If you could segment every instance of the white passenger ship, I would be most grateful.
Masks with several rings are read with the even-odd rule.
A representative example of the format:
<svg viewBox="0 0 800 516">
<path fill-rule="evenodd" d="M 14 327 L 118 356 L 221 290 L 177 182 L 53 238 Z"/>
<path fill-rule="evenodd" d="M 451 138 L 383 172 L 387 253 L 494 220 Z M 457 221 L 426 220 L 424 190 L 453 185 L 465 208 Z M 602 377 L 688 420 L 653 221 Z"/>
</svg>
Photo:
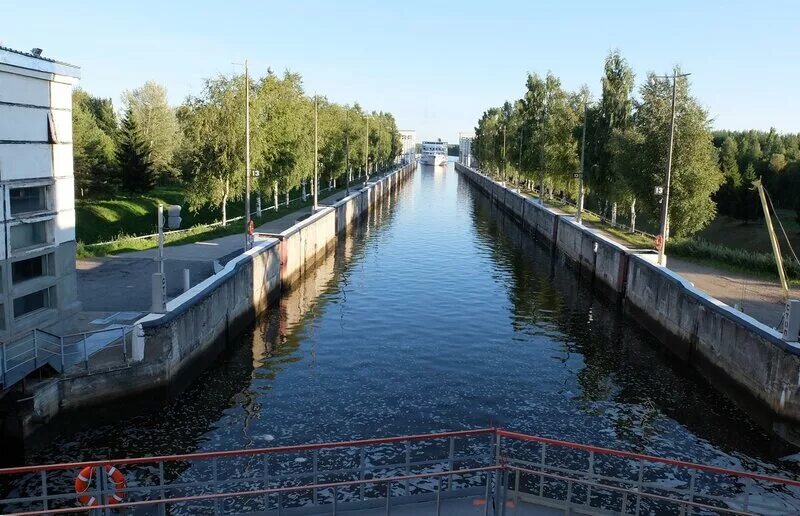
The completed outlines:
<svg viewBox="0 0 800 516">
<path fill-rule="evenodd" d="M 442 142 L 440 138 L 437 142 L 427 141 L 423 141 L 421 145 L 421 164 L 437 166 L 446 165 L 447 161 L 447 155 L 448 147 L 446 142 Z"/>
</svg>

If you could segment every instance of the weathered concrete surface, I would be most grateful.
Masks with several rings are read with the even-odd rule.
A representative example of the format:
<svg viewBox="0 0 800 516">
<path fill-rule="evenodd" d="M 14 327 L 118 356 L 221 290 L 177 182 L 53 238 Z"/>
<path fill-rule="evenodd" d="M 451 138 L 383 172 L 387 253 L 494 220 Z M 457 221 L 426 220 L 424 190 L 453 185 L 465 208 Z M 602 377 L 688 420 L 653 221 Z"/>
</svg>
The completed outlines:
<svg viewBox="0 0 800 516">
<path fill-rule="evenodd" d="M 520 208 L 517 194 L 476 171 L 457 164 L 456 169 L 488 196 L 502 209 L 521 222 L 523 226 L 541 236 L 581 269 L 590 272 L 593 278 L 623 299 L 626 310 L 678 355 L 713 380 L 723 380 L 768 408 L 775 414 L 795 421 L 800 420 L 800 344 L 784 342 L 778 332 L 697 289 L 691 283 L 668 269 L 654 264 L 651 256 L 626 248 L 593 229 L 577 224 L 572 216 L 558 214 L 528 199 Z"/>
<path fill-rule="evenodd" d="M 651 327 L 655 326 L 661 340 L 678 348 L 678 352 L 700 369 L 712 374 L 724 373 L 730 380 L 767 405 L 776 413 L 794 419 L 800 419 L 800 346 L 783 341 L 779 333 L 767 326 L 694 288 L 690 283 L 671 271 L 632 255 L 628 267 L 628 283 L 626 293 L 626 307 Z"/>
</svg>

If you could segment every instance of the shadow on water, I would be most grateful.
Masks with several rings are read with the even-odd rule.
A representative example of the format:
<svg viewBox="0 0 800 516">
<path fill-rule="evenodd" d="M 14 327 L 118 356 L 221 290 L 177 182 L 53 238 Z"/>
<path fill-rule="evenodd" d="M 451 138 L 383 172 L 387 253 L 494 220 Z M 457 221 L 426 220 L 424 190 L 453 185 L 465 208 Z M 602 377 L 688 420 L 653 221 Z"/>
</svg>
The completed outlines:
<svg viewBox="0 0 800 516">
<path fill-rule="evenodd" d="M 22 461 L 15 460 L 4 465 L 69 462 L 103 458 L 180 454 L 205 449 L 230 448 L 216 438 L 215 431 L 225 417 L 232 415 L 242 421 L 242 446 L 249 447 L 254 444 L 249 423 L 261 417 L 263 393 L 284 369 L 301 360 L 297 353 L 303 339 L 303 326 L 317 317 L 328 300 L 322 294 L 333 285 L 342 284 L 343 293 L 347 291 L 348 265 L 364 252 L 363 241 L 390 223 L 398 193 L 394 192 L 369 214 L 365 224 L 352 227 L 346 236 L 340 237 L 334 251 L 324 256 L 288 291 L 284 291 L 276 305 L 271 307 L 249 328 L 230 342 L 213 361 L 212 365 L 185 383 L 184 388 L 171 392 L 167 399 L 138 399 L 106 405 L 61 416 L 35 434 L 27 444 Z M 261 435 L 260 446 L 273 437 Z"/>
<path fill-rule="evenodd" d="M 758 469 L 757 461 L 748 463 L 747 456 L 759 460 L 772 461 L 797 451 L 796 446 L 787 442 L 770 430 L 771 421 L 756 422 L 734 402 L 715 389 L 693 368 L 670 352 L 655 338 L 623 314 L 618 300 L 609 298 L 606 288 L 594 288 L 592 279 L 568 263 L 565 256 L 539 241 L 462 178 L 460 188 L 469 190 L 472 204 L 472 219 L 478 236 L 493 244 L 494 258 L 515 277 L 509 290 L 515 332 L 542 332 L 542 320 L 548 321 L 544 327 L 568 338 L 562 340 L 561 357 L 553 357 L 570 369 L 580 389 L 571 396 L 586 414 L 600 415 L 609 411 L 608 402 L 629 410 L 616 413 L 613 422 L 614 431 L 637 450 L 648 450 L 647 444 L 662 418 L 672 419 L 696 436 L 742 458 L 748 468 Z M 571 360 L 574 355 L 580 357 L 580 361 Z"/>
</svg>

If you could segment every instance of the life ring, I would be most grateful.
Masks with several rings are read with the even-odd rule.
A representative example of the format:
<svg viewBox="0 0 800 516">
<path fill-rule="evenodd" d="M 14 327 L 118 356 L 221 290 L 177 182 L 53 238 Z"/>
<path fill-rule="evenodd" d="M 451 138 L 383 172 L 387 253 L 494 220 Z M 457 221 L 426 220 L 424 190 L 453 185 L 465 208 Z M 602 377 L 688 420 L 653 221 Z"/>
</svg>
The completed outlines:
<svg viewBox="0 0 800 516">
<path fill-rule="evenodd" d="M 248 235 L 253 236 L 254 234 L 254 230 L 255 228 L 253 220 L 251 219 L 248 223 L 247 229 Z"/>
<path fill-rule="evenodd" d="M 99 505 L 99 500 L 94 496 L 87 494 L 83 494 L 89 489 L 94 469 L 93 467 L 87 466 L 81 470 L 75 479 L 74 489 L 78 495 L 78 500 L 83 506 L 90 507 Z M 108 505 L 115 505 L 123 501 L 126 487 L 126 481 L 122 472 L 115 467 L 107 464 L 105 468 L 109 483 L 114 485 L 115 490 L 108 500 Z"/>
<path fill-rule="evenodd" d="M 657 250 L 661 249 L 664 242 L 663 236 L 658 234 L 655 238 L 655 246 Z"/>
</svg>

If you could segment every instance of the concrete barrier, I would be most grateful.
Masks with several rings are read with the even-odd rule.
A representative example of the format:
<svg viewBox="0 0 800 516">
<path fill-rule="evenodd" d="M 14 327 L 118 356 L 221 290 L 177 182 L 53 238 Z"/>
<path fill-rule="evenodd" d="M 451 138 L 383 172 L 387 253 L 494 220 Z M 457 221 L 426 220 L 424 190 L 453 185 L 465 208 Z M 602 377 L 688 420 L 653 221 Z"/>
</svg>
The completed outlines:
<svg viewBox="0 0 800 516">
<path fill-rule="evenodd" d="M 775 413 L 796 420 L 800 419 L 800 346 L 782 340 L 780 333 L 697 289 L 689 282 L 673 272 L 634 255 L 630 257 L 627 276 L 626 309 L 677 353 L 711 378 L 722 376 L 742 388 L 750 395 L 766 405 Z"/>
<path fill-rule="evenodd" d="M 627 248 L 593 229 L 577 224 L 572 216 L 559 214 L 542 206 L 530 199 L 520 200 L 520 195 L 473 169 L 457 164 L 457 170 L 502 209 L 520 222 L 523 228 L 540 236 L 580 269 L 590 272 L 592 278 L 624 302 L 624 309 L 668 347 L 724 390 L 732 385 L 737 393 L 744 393 L 779 416 L 800 422 L 800 344 L 784 342 L 778 332 L 704 293 L 676 274 L 654 263 L 651 255 Z"/>
</svg>

